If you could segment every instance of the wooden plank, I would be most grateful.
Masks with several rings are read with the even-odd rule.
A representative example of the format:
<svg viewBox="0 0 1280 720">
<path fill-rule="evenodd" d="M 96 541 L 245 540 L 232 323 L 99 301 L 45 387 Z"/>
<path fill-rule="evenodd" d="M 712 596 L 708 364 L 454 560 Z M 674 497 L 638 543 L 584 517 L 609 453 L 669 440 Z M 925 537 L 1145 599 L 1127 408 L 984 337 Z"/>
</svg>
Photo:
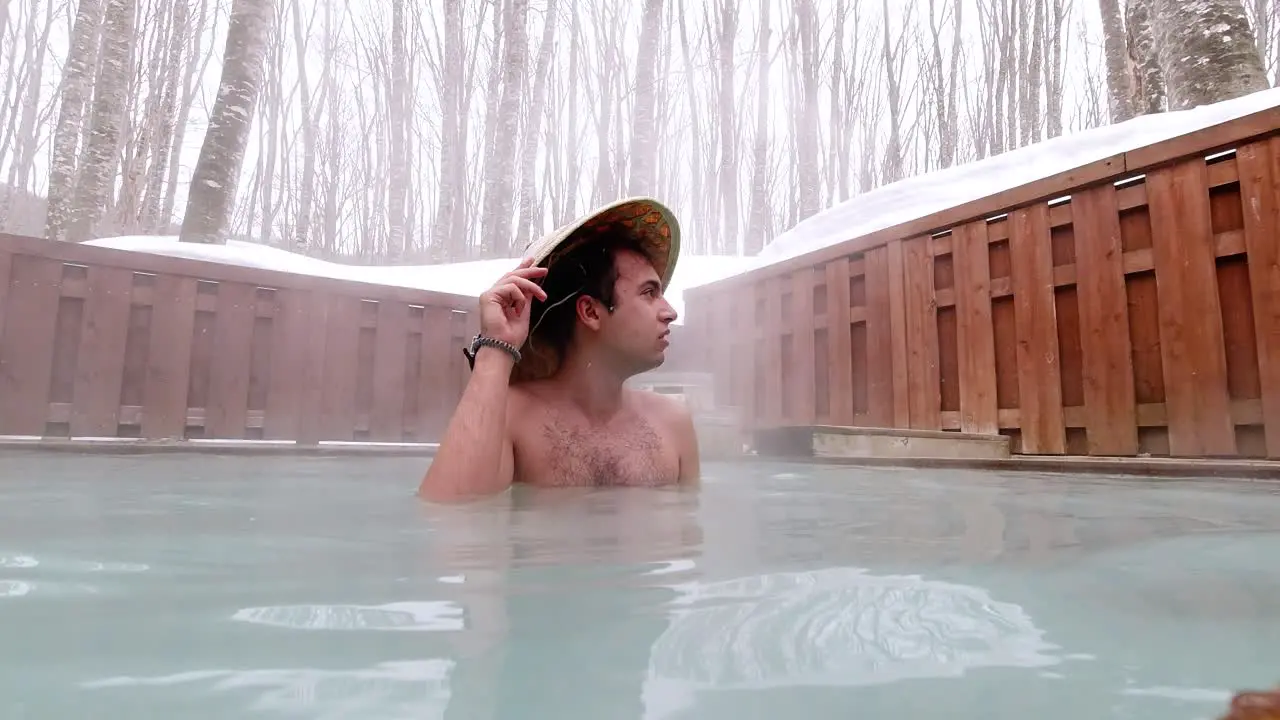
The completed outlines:
<svg viewBox="0 0 1280 720">
<path fill-rule="evenodd" d="M 4 311 L 8 306 L 8 295 L 12 279 L 12 262 L 13 254 L 0 244 L 0 338 L 3 338 L 5 319 L 8 314 Z"/>
<path fill-rule="evenodd" d="M 359 336 L 361 301 L 359 296 L 332 296 L 326 323 L 324 350 L 325 362 L 321 394 L 320 425 L 320 439 L 350 441 L 354 439 L 356 418 L 355 403 L 358 364 L 357 347 Z M 448 379 L 445 384 L 452 385 Z"/>
<path fill-rule="evenodd" d="M 885 245 L 889 308 L 890 343 L 892 402 L 891 420 L 894 427 L 903 428 L 910 427 L 910 407 L 909 403 L 910 387 L 907 360 L 904 262 L 902 241 L 894 240 Z"/>
<path fill-rule="evenodd" d="M 830 405 L 831 423 L 839 425 L 852 425 L 853 419 L 852 361 L 850 339 L 850 264 L 847 256 L 829 262 L 825 267 L 827 300 L 828 354 L 828 388 L 831 396 Z"/>
<path fill-rule="evenodd" d="M 1088 452 L 1092 455 L 1135 455 L 1138 451 L 1135 390 L 1122 254 L 1121 233 L 1114 185 L 1104 184 L 1076 192 L 1072 198 L 1077 259 L 1078 297 Z"/>
<path fill-rule="evenodd" d="M 164 274 L 156 276 L 152 296 L 152 313 L 141 423 L 141 436 L 151 439 L 184 439 L 186 427 L 197 288 L 196 278 Z"/>
<path fill-rule="evenodd" d="M 797 269 L 791 276 L 792 301 L 790 317 L 786 319 L 787 325 L 791 331 L 793 348 L 792 367 L 782 369 L 790 379 L 793 399 L 791 421 L 800 424 L 810 424 L 814 422 L 815 412 L 815 361 L 813 291 L 816 271 L 811 267 Z M 725 293 L 724 298 L 728 299 L 729 295 Z"/>
<path fill-rule="evenodd" d="M 243 439 L 247 425 L 248 397 L 252 355 L 252 342 L 256 311 L 256 285 L 224 282 L 219 284 L 217 292 L 217 307 L 214 318 L 214 357 L 210 370 L 209 398 L 207 403 L 204 430 L 204 438 Z"/>
<path fill-rule="evenodd" d="M 866 321 L 866 339 L 867 355 L 866 359 L 868 416 L 867 422 L 876 427 L 893 427 L 894 385 L 894 372 L 893 368 L 891 306 L 887 249 L 882 246 L 865 252 Z"/>
<path fill-rule="evenodd" d="M 370 441 L 400 442 L 403 438 L 404 401 L 406 396 L 405 369 L 408 315 L 409 306 L 395 301 L 384 301 L 379 303 L 375 338 L 373 404 L 370 415 Z"/>
<path fill-rule="evenodd" d="M 421 426 L 418 432 L 418 439 L 424 441 L 439 440 L 447 425 L 451 411 L 445 396 L 449 368 L 453 367 L 449 352 L 461 353 L 461 347 L 453 347 L 451 342 L 450 309 L 446 307 L 425 306 L 421 328 L 421 341 L 419 377 L 419 400 L 418 404 Z"/>
<path fill-rule="evenodd" d="M 17 255 L 12 258 L 10 286 L 6 305 L 0 309 L 6 317 L 0 344 L 0 434 L 43 436 L 48 410 L 56 325 L 60 298 L 60 282 L 63 269 L 63 263 L 29 255 Z"/>
<path fill-rule="evenodd" d="M 938 332 L 931 237 L 923 236 L 904 241 L 903 250 L 905 346 L 907 354 L 905 364 L 909 381 L 908 405 L 910 427 L 914 429 L 941 429 L 940 407 L 941 403 Z"/>
<path fill-rule="evenodd" d="M 985 221 L 974 221 L 953 230 L 953 252 L 957 321 L 960 414 L 962 432 L 995 434 L 998 430 L 998 410 L 996 388 L 996 368 L 990 285 L 989 251 Z"/>
<path fill-rule="evenodd" d="M 1124 166 L 1128 172 L 1134 173 L 1146 170 L 1152 166 L 1191 156 L 1202 158 L 1219 150 L 1227 149 L 1258 136 L 1273 133 L 1280 125 L 1280 107 L 1269 107 L 1226 122 L 1207 126 L 1164 141 L 1131 150 L 1124 155 Z"/>
<path fill-rule="evenodd" d="M 764 390 L 764 403 L 763 412 L 759 414 L 759 420 L 765 424 L 782 422 L 783 416 L 783 395 L 784 369 L 782 365 L 782 306 L 783 278 L 771 278 L 765 285 L 765 301 L 763 370 L 760 377 Z"/>
<path fill-rule="evenodd" d="M 1274 138 L 1240 147 L 1237 152 L 1242 202 L 1244 210 L 1244 232 L 1252 297 L 1266 450 L 1269 458 L 1280 458 L 1280 245 L 1277 241 L 1280 236 L 1280 139 Z"/>
<path fill-rule="evenodd" d="M 132 291 L 133 273 L 125 269 L 95 266 L 87 270 L 88 288 L 79 336 L 70 425 L 70 435 L 78 437 L 115 437 L 118 433 L 119 415 Z"/>
<path fill-rule="evenodd" d="M 1231 420 L 1225 344 L 1217 282 L 1215 251 L 1205 164 L 1200 159 L 1154 170 L 1146 176 L 1158 294 L 1161 348 L 1169 422 L 1170 453 L 1176 456 L 1235 455 L 1236 439 Z"/>
<path fill-rule="evenodd" d="M 1014 211 L 1010 217 L 1011 233 L 1010 244 L 1016 325 L 1018 382 L 1021 438 L 1021 452 L 1029 454 L 1064 454 L 1066 442 L 1062 400 L 1062 387 L 1059 357 L 1051 239 L 1047 205 L 1042 203 Z"/>
<path fill-rule="evenodd" d="M 307 444 L 314 443 L 320 437 L 319 418 L 325 359 L 325 335 L 329 296 L 305 290 L 281 289 L 276 292 L 276 306 L 272 321 L 270 379 L 264 416 L 263 437 L 269 440 L 294 440 Z"/>
</svg>

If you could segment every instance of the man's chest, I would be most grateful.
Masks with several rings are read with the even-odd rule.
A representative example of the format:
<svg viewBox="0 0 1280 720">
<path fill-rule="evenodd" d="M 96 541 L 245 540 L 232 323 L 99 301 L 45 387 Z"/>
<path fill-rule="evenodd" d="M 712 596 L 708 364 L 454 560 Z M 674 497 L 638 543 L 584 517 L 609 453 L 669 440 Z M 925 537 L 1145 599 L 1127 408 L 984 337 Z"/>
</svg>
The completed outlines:
<svg viewBox="0 0 1280 720">
<path fill-rule="evenodd" d="M 516 476 L 518 481 L 543 486 L 607 487 L 611 486 L 650 487 L 676 483 L 679 475 L 679 457 L 671 440 L 650 420 L 637 416 L 623 418 L 603 426 L 594 427 L 584 422 L 550 414 L 528 425 L 522 436 L 516 438 Z"/>
</svg>

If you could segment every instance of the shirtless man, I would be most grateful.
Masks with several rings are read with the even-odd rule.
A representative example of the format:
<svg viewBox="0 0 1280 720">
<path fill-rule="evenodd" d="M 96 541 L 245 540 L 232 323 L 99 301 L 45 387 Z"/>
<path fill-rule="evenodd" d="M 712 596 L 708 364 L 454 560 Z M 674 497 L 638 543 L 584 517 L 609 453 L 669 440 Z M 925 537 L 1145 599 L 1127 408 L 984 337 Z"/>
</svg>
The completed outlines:
<svg viewBox="0 0 1280 720">
<path fill-rule="evenodd" d="M 473 364 L 471 376 L 418 493 L 431 501 L 457 501 L 500 493 L 516 482 L 545 487 L 655 486 L 697 483 L 700 471 L 698 446 L 691 415 L 682 403 L 658 394 L 623 388 L 627 378 L 662 365 L 675 312 L 663 295 L 678 256 L 679 230 L 669 210 L 650 198 L 633 198 L 615 203 L 544 238 L 528 257 L 480 297 L 480 333 L 466 354 Z"/>
</svg>

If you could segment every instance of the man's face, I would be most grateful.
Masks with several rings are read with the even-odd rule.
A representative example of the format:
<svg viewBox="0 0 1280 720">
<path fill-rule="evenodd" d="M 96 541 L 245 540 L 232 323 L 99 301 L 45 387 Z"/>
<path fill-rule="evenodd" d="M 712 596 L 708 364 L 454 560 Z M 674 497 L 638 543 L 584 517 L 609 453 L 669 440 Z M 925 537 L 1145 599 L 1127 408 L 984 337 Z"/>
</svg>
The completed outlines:
<svg viewBox="0 0 1280 720">
<path fill-rule="evenodd" d="M 644 255 L 629 250 L 616 253 L 615 262 L 618 277 L 614 290 L 614 309 L 612 314 L 602 312 L 598 336 L 600 341 L 628 372 L 639 373 L 658 367 L 663 363 L 668 342 L 669 327 L 678 315 L 664 297 L 660 279 L 652 264 Z"/>
</svg>

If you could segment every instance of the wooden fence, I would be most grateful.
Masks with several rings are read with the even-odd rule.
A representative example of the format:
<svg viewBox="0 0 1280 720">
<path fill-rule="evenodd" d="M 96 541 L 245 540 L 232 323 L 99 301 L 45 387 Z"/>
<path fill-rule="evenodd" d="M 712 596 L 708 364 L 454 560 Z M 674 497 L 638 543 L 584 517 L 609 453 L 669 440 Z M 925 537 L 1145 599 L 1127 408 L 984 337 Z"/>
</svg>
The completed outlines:
<svg viewBox="0 0 1280 720">
<path fill-rule="evenodd" d="M 1011 435 L 1017 453 L 1280 458 L 1280 110 L 1272 109 L 1119 155 L 1006 192 L 689 291 L 686 298 L 690 325 L 718 382 L 716 401 L 739 406 L 756 427 L 825 424 L 956 430 Z"/>
<path fill-rule="evenodd" d="M 312 443 L 324 440 L 402 442 L 437 440 L 464 386 L 467 370 L 460 347 L 474 331 L 475 298 L 18 237 L 0 234 L 0 436 L 262 439 Z"/>
</svg>

